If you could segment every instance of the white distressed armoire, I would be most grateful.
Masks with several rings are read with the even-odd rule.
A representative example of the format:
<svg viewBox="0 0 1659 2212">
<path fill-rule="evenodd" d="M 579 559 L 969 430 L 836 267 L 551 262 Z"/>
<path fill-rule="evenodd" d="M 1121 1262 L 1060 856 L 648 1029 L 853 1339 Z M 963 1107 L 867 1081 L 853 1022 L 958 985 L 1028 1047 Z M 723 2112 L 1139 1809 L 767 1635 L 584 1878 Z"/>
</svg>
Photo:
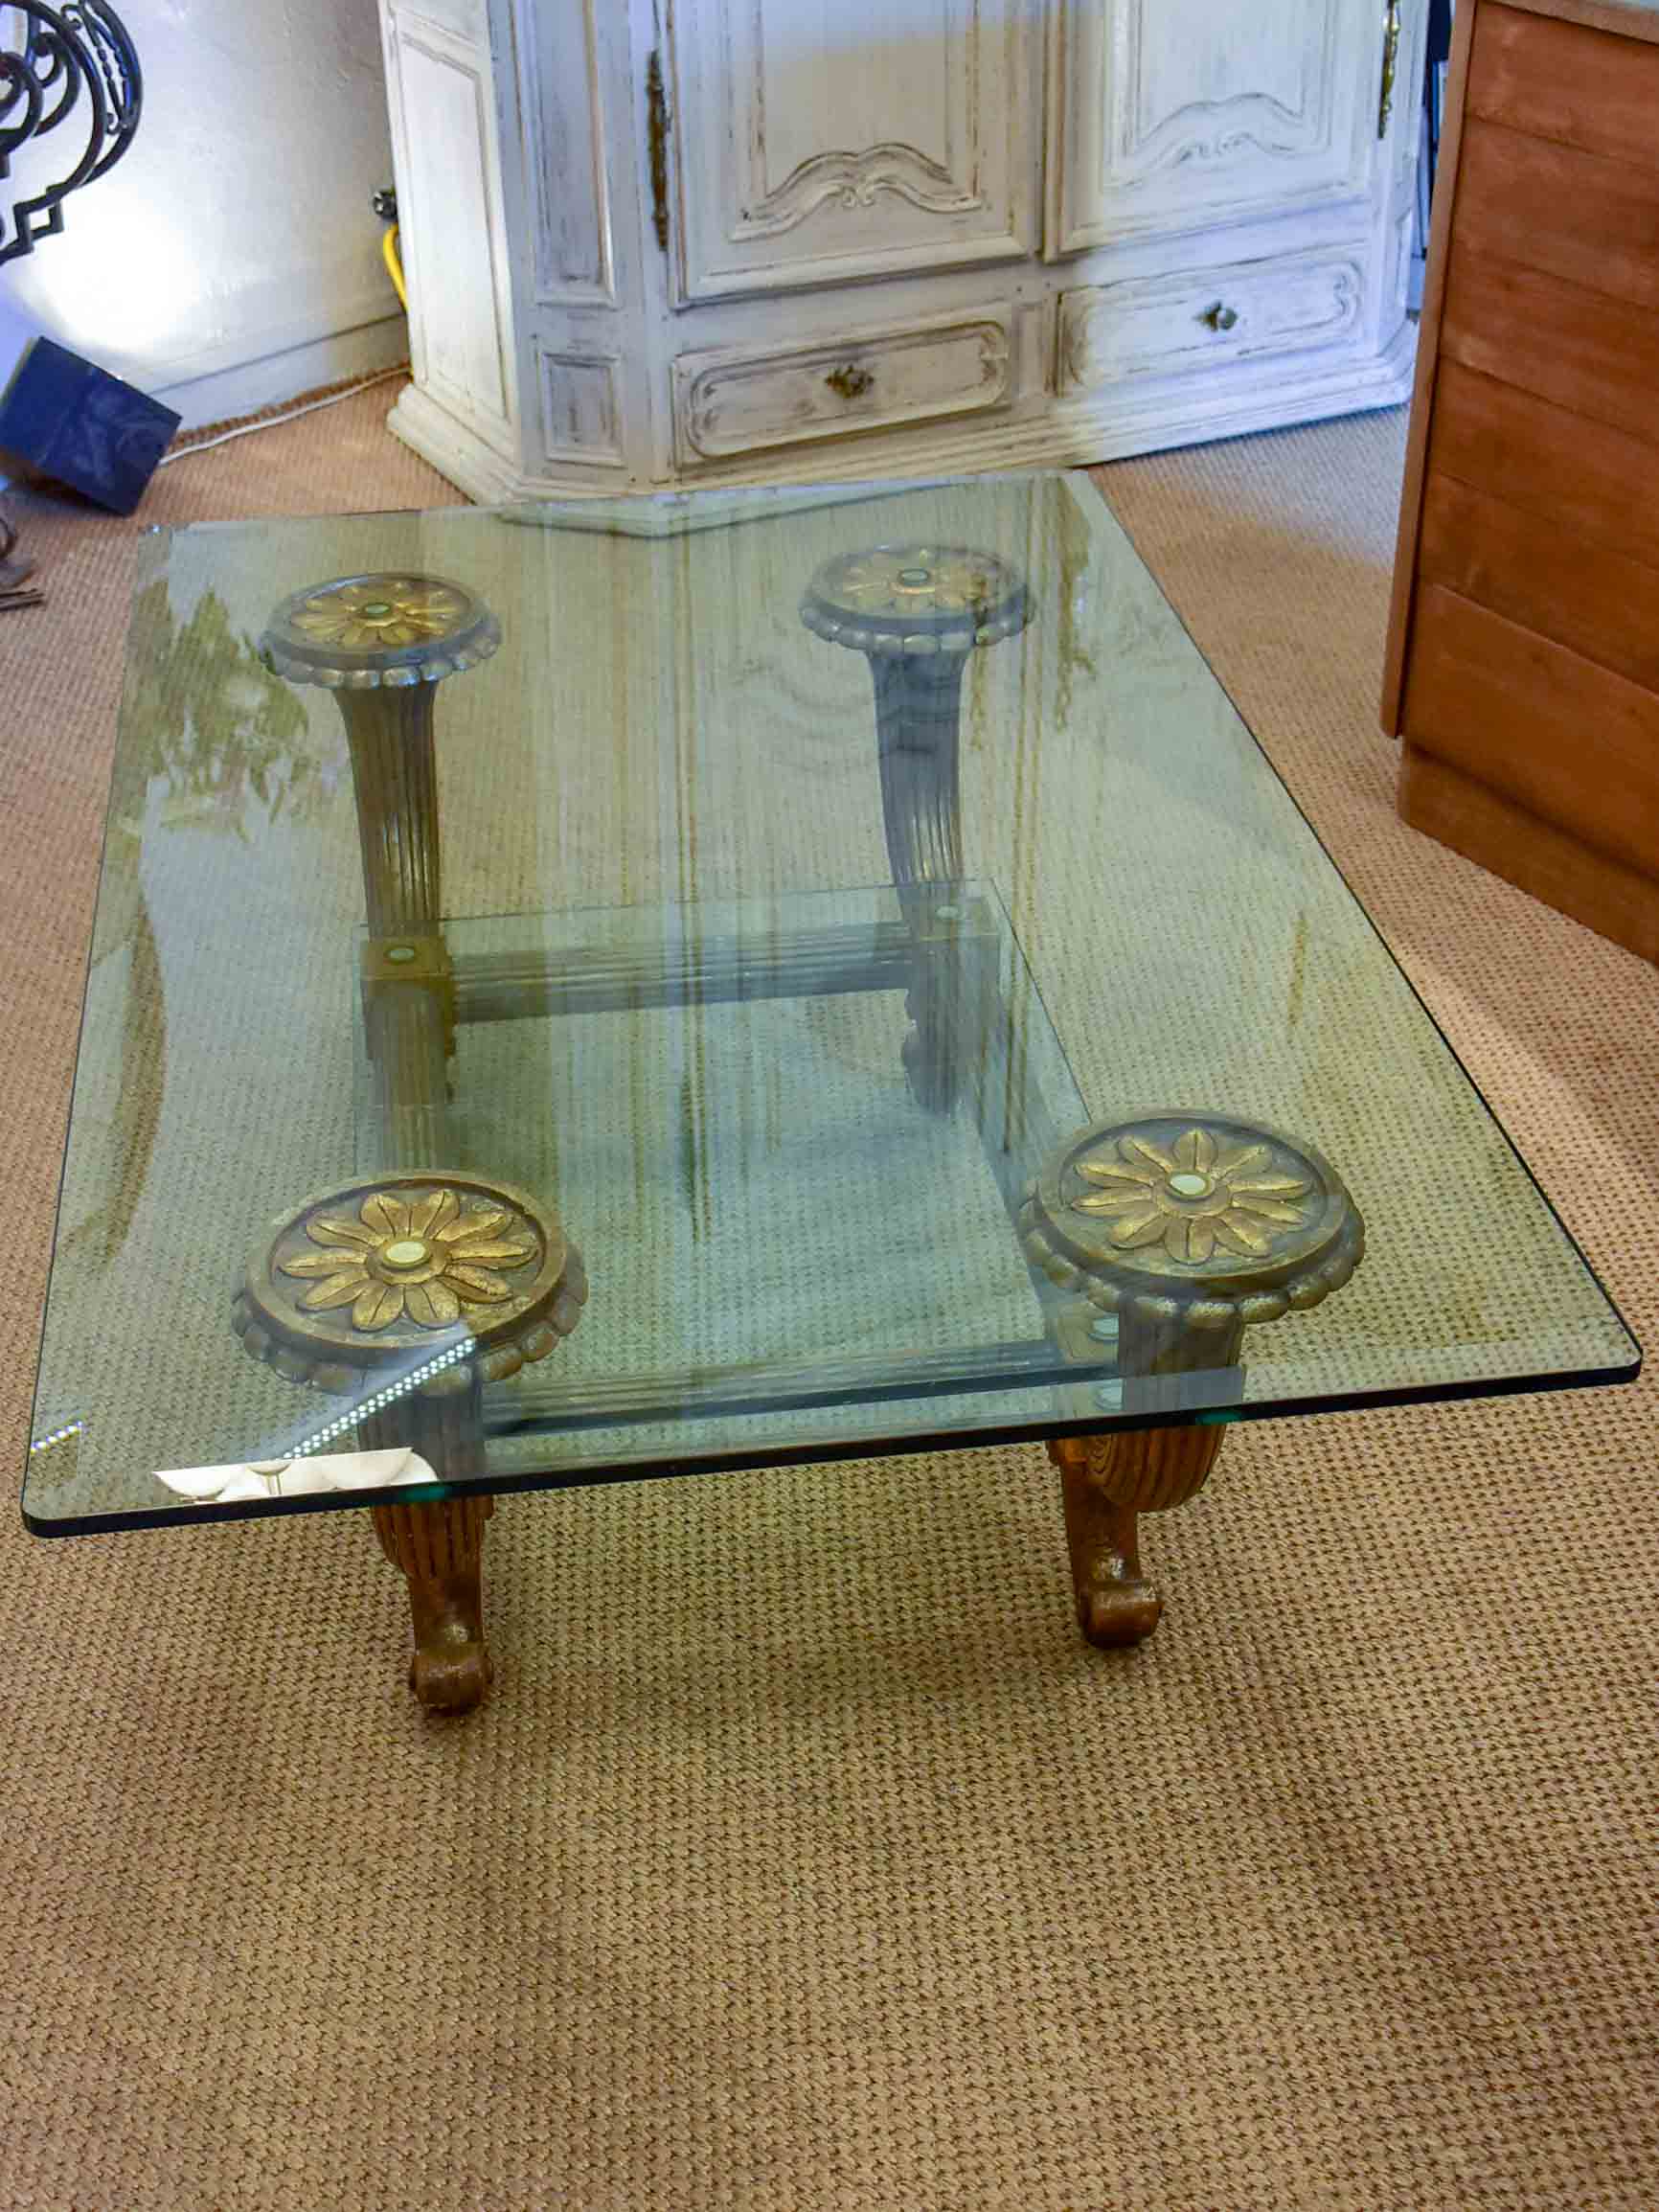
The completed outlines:
<svg viewBox="0 0 1659 2212">
<path fill-rule="evenodd" d="M 416 379 L 392 415 L 398 431 L 478 500 L 672 485 L 859 477 L 1094 460 L 1405 400 L 1413 345 L 1407 317 L 1423 0 L 381 0 Z"/>
</svg>

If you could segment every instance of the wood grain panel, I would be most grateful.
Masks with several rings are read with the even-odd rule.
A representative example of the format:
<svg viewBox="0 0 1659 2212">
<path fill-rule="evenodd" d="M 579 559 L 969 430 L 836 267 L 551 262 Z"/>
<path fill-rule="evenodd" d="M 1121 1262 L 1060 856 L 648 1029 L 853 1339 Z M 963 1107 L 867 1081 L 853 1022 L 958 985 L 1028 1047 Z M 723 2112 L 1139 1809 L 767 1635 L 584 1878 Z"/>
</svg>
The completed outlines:
<svg viewBox="0 0 1659 2212">
<path fill-rule="evenodd" d="M 1405 697 L 1404 733 L 1410 741 L 1636 870 L 1648 869 L 1659 853 L 1659 697 L 1568 650 L 1432 583 L 1419 589 Z"/>
<path fill-rule="evenodd" d="M 1431 472 L 1425 499 L 1419 559 L 1420 576 L 1518 623 L 1651 690 L 1659 690 L 1659 570 L 1565 533 L 1550 521 L 1446 476 Z"/>
<path fill-rule="evenodd" d="M 1582 536 L 1659 568 L 1659 447 L 1559 407 L 1517 388 L 1486 377 L 1447 360 L 1439 375 L 1428 455 L 1428 467 L 1499 495 Z"/>
<path fill-rule="evenodd" d="M 1659 44 L 1659 11 L 1652 9 L 1647 0 L 1508 0 L 1508 4 L 1534 15 L 1557 18 L 1585 27 L 1602 30 L 1623 37 Z"/>
<path fill-rule="evenodd" d="M 1466 85 L 1478 0 L 1454 11 L 1444 127 L 1431 212 L 1423 300 L 1420 324 L 1384 660 L 1380 718 L 1382 728 L 1392 734 L 1399 732 L 1415 585 L 1417 545 L 1430 430 L 1441 371 L 1440 339 L 1461 163 Z"/>
<path fill-rule="evenodd" d="M 1659 139 L 1653 120 L 1659 111 L 1659 50 L 1634 39 L 1502 6 L 1481 5 L 1475 29 L 1466 103 L 1468 114 L 1651 169 L 1659 167 Z"/>
<path fill-rule="evenodd" d="M 1459 244 L 1478 256 L 1510 260 L 1651 309 L 1659 309 L 1659 167 L 1648 168 L 1537 139 L 1472 116 L 1466 124 L 1455 221 Z M 1649 126 L 1659 133 L 1659 100 L 1657 96 Z"/>
<path fill-rule="evenodd" d="M 1642 957 L 1659 964 L 1659 880 L 1582 845 L 1578 839 L 1408 741 L 1403 747 L 1397 803 L 1401 819 Z"/>
<path fill-rule="evenodd" d="M 1453 246 L 1441 336 L 1442 355 L 1659 445 L 1659 314 L 1546 274 L 1470 252 L 1460 239 Z"/>
</svg>

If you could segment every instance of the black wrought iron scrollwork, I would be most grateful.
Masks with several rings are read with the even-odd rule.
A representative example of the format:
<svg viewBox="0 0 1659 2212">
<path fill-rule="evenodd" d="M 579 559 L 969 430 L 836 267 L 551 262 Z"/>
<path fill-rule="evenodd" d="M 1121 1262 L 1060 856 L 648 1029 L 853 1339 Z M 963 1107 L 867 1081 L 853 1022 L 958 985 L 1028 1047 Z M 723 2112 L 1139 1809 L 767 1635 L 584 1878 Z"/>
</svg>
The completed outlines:
<svg viewBox="0 0 1659 2212">
<path fill-rule="evenodd" d="M 62 202 L 71 193 L 103 175 L 126 150 L 138 126 L 142 103 L 142 74 L 130 35 L 108 0 L 0 0 L 0 183 L 11 175 L 13 155 L 63 126 L 70 131 L 56 179 L 6 208 L 0 202 L 0 264 L 30 252 L 39 239 L 62 231 Z"/>
</svg>

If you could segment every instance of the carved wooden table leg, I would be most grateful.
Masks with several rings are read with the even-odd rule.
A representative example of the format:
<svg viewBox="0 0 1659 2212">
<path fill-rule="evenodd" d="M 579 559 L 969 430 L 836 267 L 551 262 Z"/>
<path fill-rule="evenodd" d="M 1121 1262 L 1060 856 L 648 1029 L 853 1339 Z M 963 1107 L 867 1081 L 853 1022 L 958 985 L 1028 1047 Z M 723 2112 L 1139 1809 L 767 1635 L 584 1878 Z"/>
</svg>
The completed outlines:
<svg viewBox="0 0 1659 2212">
<path fill-rule="evenodd" d="M 481 1699 L 493 1676 L 483 1620 L 482 1552 L 486 1521 L 494 1510 L 489 1495 L 464 1494 L 434 1502 L 393 1500 L 370 1507 L 372 1523 L 385 1557 L 406 1576 L 414 1638 L 408 1682 L 427 1709 L 450 1714 L 469 1709 Z M 366 1416 L 358 1426 L 365 1448 L 384 1448 L 395 1442 L 409 1445 L 446 1478 L 482 1477 L 486 1472 L 480 1372 L 470 1361 L 445 1380 L 459 1383 L 434 1396 L 417 1390 L 388 1409 Z"/>
<path fill-rule="evenodd" d="M 1061 1473 L 1063 1508 L 1079 1622 L 1086 1640 L 1106 1649 L 1137 1643 L 1150 1634 L 1162 1614 L 1163 1602 L 1141 1574 L 1137 1519 L 1142 1512 L 1170 1509 L 1188 1501 L 1206 1482 L 1223 1439 L 1219 1426 L 1193 1426 L 1051 1439 L 1047 1450 Z"/>
<path fill-rule="evenodd" d="M 265 664 L 294 683 L 322 685 L 335 696 L 350 743 L 370 938 L 362 958 L 363 1007 L 390 1171 L 377 1187 L 331 1195 L 280 1224 L 276 1243 L 257 1260 L 239 1309 L 247 1343 L 316 1370 L 314 1323 L 294 1342 L 306 1311 L 352 1310 L 327 1345 L 329 1364 L 369 1399 L 357 1434 L 366 1450 L 407 1445 L 444 1478 L 484 1477 L 481 1385 L 547 1352 L 574 1323 L 586 1288 L 580 1263 L 548 1215 L 520 1195 L 420 1166 L 447 1156 L 447 1060 L 453 1046 L 452 975 L 443 935 L 442 857 L 435 747 L 437 684 L 494 653 L 501 632 L 488 607 L 464 585 L 425 575 L 383 573 L 311 584 L 282 603 L 260 643 Z M 482 1619 L 481 1547 L 490 1498 L 471 1492 L 436 1502 L 390 1501 L 369 1509 L 383 1551 L 407 1578 L 416 1634 L 410 1682 L 423 1705 L 450 1713 L 475 1705 L 491 1678 Z M 302 1297 L 279 1281 L 287 1275 L 319 1278 Z M 402 1382 L 375 1391 L 389 1366 Z"/>
<path fill-rule="evenodd" d="M 961 688 L 968 654 L 1026 627 L 1033 604 L 1019 572 L 995 555 L 967 548 L 913 544 L 878 547 L 830 560 L 814 574 L 802 604 L 802 622 L 819 637 L 866 654 L 874 684 L 884 830 L 895 886 L 916 945 L 914 979 L 906 1007 L 915 1025 L 903 1057 L 918 1100 L 931 1110 L 947 1110 L 958 1093 L 954 956 L 949 932 L 937 926 L 963 877 L 959 764 Z"/>
<path fill-rule="evenodd" d="M 459 1174 L 411 1172 L 381 1174 L 319 1197 L 275 1220 L 250 1261 L 232 1316 L 245 1349 L 287 1377 L 343 1396 L 347 1405 L 331 1429 L 355 1429 L 364 1451 L 411 1448 L 440 1480 L 479 1482 L 487 1473 L 481 1390 L 549 1354 L 577 1324 L 587 1293 L 583 1265 L 549 1210 L 511 1186 Z M 430 1502 L 391 1495 L 370 1505 L 380 1546 L 408 1579 L 416 1645 L 409 1680 L 423 1704 L 440 1711 L 463 1711 L 484 1695 L 491 1670 L 483 1631 L 480 1550 L 492 1501 L 475 1490 Z"/>
<path fill-rule="evenodd" d="M 468 1710 L 480 1701 L 494 1674 L 484 1632 L 481 1575 L 485 1524 L 493 1510 L 493 1497 L 468 1494 L 436 1503 L 391 1503 L 370 1507 L 372 1522 L 387 1559 L 404 1573 L 409 1588 L 415 1646 L 409 1672 L 410 1684 L 420 1702 L 430 1710 L 451 1713 Z"/>
<path fill-rule="evenodd" d="M 1364 1254 L 1363 1223 L 1341 1180 L 1316 1152 L 1263 1129 L 1212 1115 L 1170 1113 L 1084 1130 L 1050 1162 L 1028 1194 L 1019 1223 L 1027 1255 L 1056 1282 L 1118 1313 L 1122 1410 L 1129 1416 L 1236 1402 L 1243 1392 L 1239 1359 L 1246 1328 L 1311 1308 L 1347 1281 Z M 1190 1423 L 1055 1438 L 1048 1448 L 1060 1472 L 1079 1620 L 1088 1641 L 1109 1647 L 1140 1642 L 1156 1627 L 1163 1606 L 1141 1573 L 1137 1516 L 1181 1505 L 1203 1486 L 1220 1449 L 1222 1427 Z"/>
</svg>

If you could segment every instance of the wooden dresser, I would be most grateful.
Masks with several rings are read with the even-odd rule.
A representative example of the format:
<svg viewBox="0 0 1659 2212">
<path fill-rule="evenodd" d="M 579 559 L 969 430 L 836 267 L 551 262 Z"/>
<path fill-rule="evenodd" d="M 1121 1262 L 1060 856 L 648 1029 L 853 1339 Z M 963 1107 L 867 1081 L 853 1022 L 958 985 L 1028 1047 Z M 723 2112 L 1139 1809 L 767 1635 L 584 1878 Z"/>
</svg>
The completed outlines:
<svg viewBox="0 0 1659 2212">
<path fill-rule="evenodd" d="M 1404 819 L 1650 960 L 1659 960 L 1659 8 L 1564 0 L 1460 0 L 1400 521 L 1382 711 L 1385 727 L 1403 739 L 1398 805 Z"/>
</svg>

